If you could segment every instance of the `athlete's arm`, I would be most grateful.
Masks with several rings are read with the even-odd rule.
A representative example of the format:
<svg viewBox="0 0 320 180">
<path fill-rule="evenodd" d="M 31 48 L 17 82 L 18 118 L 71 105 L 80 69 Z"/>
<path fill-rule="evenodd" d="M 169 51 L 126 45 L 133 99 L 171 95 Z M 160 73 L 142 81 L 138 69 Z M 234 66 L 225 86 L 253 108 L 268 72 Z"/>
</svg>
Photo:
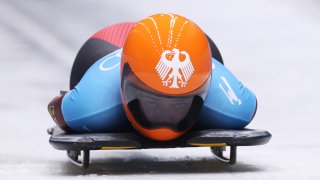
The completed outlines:
<svg viewBox="0 0 320 180">
<path fill-rule="evenodd" d="M 236 78 L 227 68 L 213 58 L 212 71 L 212 78 L 210 88 L 200 114 L 199 119 L 196 125 L 197 128 L 206 128 L 210 129 L 214 128 L 233 129 L 239 129 L 243 128 L 250 123 L 254 116 L 256 111 L 257 106 L 257 102 L 256 97 L 252 92 L 239 81 Z"/>
<path fill-rule="evenodd" d="M 118 130 L 122 128 L 124 123 L 127 128 L 129 125 L 125 117 L 125 114 L 121 103 L 120 92 L 120 67 L 122 48 L 102 58 L 90 67 L 76 87 L 71 91 L 66 94 L 62 101 L 62 110 L 65 120 L 69 127 L 78 132 L 108 132 Z"/>
<path fill-rule="evenodd" d="M 62 127 L 66 126 L 70 129 L 76 132 L 111 132 L 129 128 L 130 126 L 125 116 L 121 102 L 120 93 L 120 64 L 122 48 L 100 59 L 89 68 L 75 88 L 68 92 L 64 96 L 60 96 L 54 101 L 57 106 L 54 106 L 59 110 L 54 113 L 57 114 L 61 110 L 59 120 L 61 122 L 55 122 Z M 53 111 L 54 108 L 50 107 Z M 53 117 L 54 120 L 57 117 Z"/>
<path fill-rule="evenodd" d="M 122 48 L 127 35 L 135 23 L 133 22 L 115 24 L 102 29 L 88 39 L 79 51 L 73 65 L 70 80 L 70 87 L 71 91 L 66 94 L 62 94 L 56 97 L 49 103 L 48 108 L 49 112 L 53 119 L 59 127 L 66 131 L 86 132 L 97 131 L 108 131 L 123 129 L 128 129 L 129 125 L 125 124 L 124 115 L 122 108 L 120 110 L 121 103 L 119 91 L 120 87 L 119 68 L 120 59 L 117 53 L 112 53 L 116 50 Z M 124 123 L 124 127 L 120 125 Z"/>
</svg>

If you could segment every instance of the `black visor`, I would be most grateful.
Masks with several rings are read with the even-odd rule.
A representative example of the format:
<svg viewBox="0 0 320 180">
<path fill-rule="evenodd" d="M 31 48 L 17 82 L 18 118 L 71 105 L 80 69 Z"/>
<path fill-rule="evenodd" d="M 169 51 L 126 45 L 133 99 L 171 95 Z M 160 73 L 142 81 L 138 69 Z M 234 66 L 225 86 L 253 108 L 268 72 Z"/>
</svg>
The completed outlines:
<svg viewBox="0 0 320 180">
<path fill-rule="evenodd" d="M 131 70 L 128 64 L 125 64 L 122 74 L 122 78 L 121 89 L 123 92 L 125 102 L 131 114 L 137 122 L 143 127 L 147 129 L 168 128 L 174 131 L 182 131 L 186 130 L 193 125 L 199 113 L 204 101 L 210 81 L 211 77 L 205 82 L 205 84 L 198 89 L 190 93 L 182 95 L 167 95 L 156 91 L 148 87 L 141 81 L 137 78 Z"/>
</svg>

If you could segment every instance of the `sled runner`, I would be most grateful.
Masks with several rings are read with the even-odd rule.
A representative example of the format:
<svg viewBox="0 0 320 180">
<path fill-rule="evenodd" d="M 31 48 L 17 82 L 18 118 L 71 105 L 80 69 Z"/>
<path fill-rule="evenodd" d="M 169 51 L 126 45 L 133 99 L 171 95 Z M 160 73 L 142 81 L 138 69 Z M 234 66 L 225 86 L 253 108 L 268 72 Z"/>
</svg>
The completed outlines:
<svg viewBox="0 0 320 180">
<path fill-rule="evenodd" d="M 196 131 L 191 131 L 177 139 L 170 141 L 160 142 L 162 141 L 154 141 L 146 138 L 137 133 L 133 132 L 109 133 L 98 133 L 76 134 L 72 134 L 66 133 L 58 127 L 54 127 L 47 130 L 51 136 L 49 140 L 50 144 L 57 150 L 66 150 L 69 158 L 73 163 L 85 169 L 89 167 L 90 159 L 90 150 L 113 150 L 136 149 L 165 148 L 188 147 L 210 147 L 212 152 L 220 161 L 232 164 L 236 164 L 237 146 L 249 146 L 262 145 L 268 143 L 271 138 L 271 135 L 268 131 L 251 129 L 235 130 L 225 130 L 215 129 Z M 224 156 L 224 151 L 226 150 L 226 146 L 230 146 L 230 153 L 229 157 Z"/>
</svg>

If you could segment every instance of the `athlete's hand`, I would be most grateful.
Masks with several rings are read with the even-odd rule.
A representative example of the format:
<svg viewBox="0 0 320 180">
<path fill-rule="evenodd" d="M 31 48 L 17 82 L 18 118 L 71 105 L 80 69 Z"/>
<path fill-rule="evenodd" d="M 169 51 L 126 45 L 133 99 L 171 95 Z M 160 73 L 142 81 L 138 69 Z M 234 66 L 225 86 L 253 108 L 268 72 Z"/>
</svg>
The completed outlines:
<svg viewBox="0 0 320 180">
<path fill-rule="evenodd" d="M 62 112 L 61 107 L 62 100 L 64 96 L 67 92 L 68 91 L 60 91 L 60 95 L 57 96 L 49 103 L 47 108 L 48 108 L 49 113 L 54 121 L 57 125 L 58 126 L 65 131 L 71 131 L 71 130 L 67 125 L 65 122 Z"/>
</svg>

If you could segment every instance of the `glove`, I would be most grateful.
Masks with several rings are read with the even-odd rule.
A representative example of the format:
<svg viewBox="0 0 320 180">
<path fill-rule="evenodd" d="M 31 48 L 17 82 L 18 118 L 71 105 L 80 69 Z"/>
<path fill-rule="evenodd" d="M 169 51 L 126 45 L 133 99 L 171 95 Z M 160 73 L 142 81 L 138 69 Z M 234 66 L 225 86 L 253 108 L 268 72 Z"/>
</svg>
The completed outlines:
<svg viewBox="0 0 320 180">
<path fill-rule="evenodd" d="M 71 131 L 70 127 L 66 124 L 62 113 L 61 106 L 62 100 L 64 96 L 67 93 L 64 91 L 60 91 L 60 95 L 55 97 L 48 105 L 47 108 L 49 112 L 49 113 L 54 121 L 57 125 L 59 127 L 64 130 L 64 131 L 69 132 Z"/>
</svg>

